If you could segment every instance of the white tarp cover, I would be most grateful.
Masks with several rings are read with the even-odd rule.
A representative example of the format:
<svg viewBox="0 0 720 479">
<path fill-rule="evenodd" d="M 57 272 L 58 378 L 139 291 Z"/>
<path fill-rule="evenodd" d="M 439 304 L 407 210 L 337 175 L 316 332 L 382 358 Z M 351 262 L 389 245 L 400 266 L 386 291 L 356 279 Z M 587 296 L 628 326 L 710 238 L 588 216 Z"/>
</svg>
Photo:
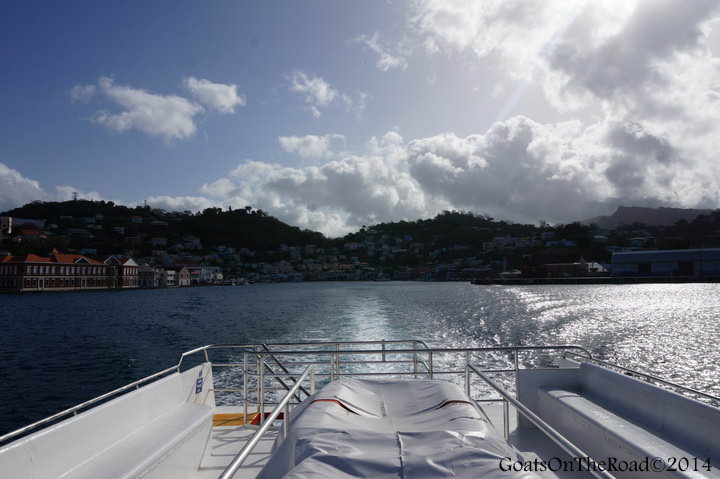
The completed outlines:
<svg viewBox="0 0 720 479">
<path fill-rule="evenodd" d="M 442 380 L 395 380 L 391 381 L 344 379 L 329 384 L 298 406 L 291 415 L 287 439 L 280 443 L 258 479 L 294 479 L 397 478 L 410 479 L 438 478 L 531 477 L 535 474 L 523 472 L 502 472 L 498 466 L 503 457 L 521 459 L 517 452 L 502 438 L 456 385 Z"/>
</svg>

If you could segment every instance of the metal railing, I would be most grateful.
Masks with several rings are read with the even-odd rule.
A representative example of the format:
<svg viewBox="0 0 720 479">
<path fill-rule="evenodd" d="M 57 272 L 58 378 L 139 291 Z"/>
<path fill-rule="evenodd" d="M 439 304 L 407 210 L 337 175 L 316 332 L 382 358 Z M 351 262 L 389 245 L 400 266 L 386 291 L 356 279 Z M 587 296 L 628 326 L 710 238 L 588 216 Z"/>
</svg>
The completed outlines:
<svg viewBox="0 0 720 479">
<path fill-rule="evenodd" d="M 315 368 L 314 376 L 323 383 L 344 377 L 417 377 L 433 378 L 453 376 L 462 377 L 465 363 L 482 361 L 479 357 L 490 355 L 490 359 L 483 370 L 490 373 L 512 373 L 523 366 L 522 355 L 541 352 L 576 352 L 591 356 L 586 349 L 573 345 L 541 346 L 501 346 L 478 348 L 430 348 L 424 341 L 412 340 L 394 340 L 310 343 L 306 342 L 251 345 L 212 345 L 194 350 L 189 353 L 215 351 L 225 349 L 231 351 L 229 361 L 210 361 L 213 368 L 236 368 L 235 375 L 231 371 L 224 375 L 225 381 L 218 380 L 221 375 L 216 375 L 214 392 L 240 394 L 226 404 L 233 405 L 242 404 L 245 417 L 256 411 L 262 423 L 267 408 L 278 403 L 274 397 L 279 391 L 287 392 L 300 375 L 299 368 L 310 366 Z M 232 350 L 242 351 L 242 358 L 232 356 Z M 468 381 L 465 389 L 471 389 Z M 494 401 L 486 398 L 478 401 Z"/>
<path fill-rule="evenodd" d="M 286 436 L 289 417 L 289 408 L 290 402 L 301 387 L 302 382 L 309 377 L 311 394 L 314 393 L 314 385 L 313 366 L 308 366 L 283 398 L 258 430 L 253 435 L 243 448 L 235 457 L 219 477 L 219 479 L 232 479 L 260 440 L 270 428 L 272 424 L 278 417 L 281 411 L 284 413 L 283 420 L 283 429 Z"/>
<path fill-rule="evenodd" d="M 366 376 L 404 376 L 433 378 L 450 375 L 464 376 L 466 394 L 471 397 L 472 380 L 470 374 L 474 373 L 492 390 L 502 395 L 501 399 L 475 399 L 475 402 L 503 401 L 505 438 L 509 436 L 509 404 L 515 406 L 518 411 L 572 457 L 582 458 L 590 461 L 589 456 L 532 412 L 487 375 L 498 373 L 513 373 L 527 365 L 523 354 L 557 352 L 570 353 L 589 358 L 591 354 L 584 348 L 572 345 L 546 346 L 501 346 L 481 348 L 430 348 L 425 345 L 418 347 L 412 340 L 391 342 L 324 343 L 320 345 L 309 343 L 273 345 L 262 345 L 245 354 L 243 362 L 222 364 L 213 362 L 213 366 L 243 366 L 244 379 L 243 404 L 255 406 L 260 419 L 260 428 L 220 478 L 228 479 L 233 476 L 284 408 L 286 419 L 288 414 L 287 406 L 302 386 L 310 368 L 320 368 L 319 372 L 314 371 L 310 389 L 314 392 L 315 376 L 331 381 L 343 377 Z M 282 374 L 295 381 L 269 416 L 265 414 L 265 407 L 274 403 L 266 394 L 287 388 L 287 382 L 281 382 L 281 387 L 273 387 L 265 383 L 272 380 L 266 374 L 265 359 L 281 367 Z M 495 365 L 481 369 L 470 362 L 478 360 L 484 353 L 496 356 L 489 362 Z M 614 477 L 603 470 L 589 470 L 593 476 L 605 479 Z M 367 370 L 372 365 L 394 367 L 396 370 Z M 292 371 L 300 365 L 306 368 L 301 375 Z M 282 427 L 285 432 L 288 424 L 285 419 Z M 255 392 L 254 403 L 250 393 Z M 350 349 L 351 344 L 360 348 Z M 212 346 L 213 350 L 223 346 Z"/>
</svg>

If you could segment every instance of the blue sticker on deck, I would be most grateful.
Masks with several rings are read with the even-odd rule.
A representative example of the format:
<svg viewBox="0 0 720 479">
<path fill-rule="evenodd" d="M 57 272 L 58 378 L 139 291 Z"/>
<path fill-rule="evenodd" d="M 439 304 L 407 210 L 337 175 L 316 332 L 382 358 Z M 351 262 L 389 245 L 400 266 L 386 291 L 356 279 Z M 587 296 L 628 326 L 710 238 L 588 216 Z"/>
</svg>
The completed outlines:
<svg viewBox="0 0 720 479">
<path fill-rule="evenodd" d="M 202 371 L 201 374 L 196 380 L 195 393 L 196 394 L 197 394 L 201 392 L 203 388 L 203 382 Z"/>
</svg>

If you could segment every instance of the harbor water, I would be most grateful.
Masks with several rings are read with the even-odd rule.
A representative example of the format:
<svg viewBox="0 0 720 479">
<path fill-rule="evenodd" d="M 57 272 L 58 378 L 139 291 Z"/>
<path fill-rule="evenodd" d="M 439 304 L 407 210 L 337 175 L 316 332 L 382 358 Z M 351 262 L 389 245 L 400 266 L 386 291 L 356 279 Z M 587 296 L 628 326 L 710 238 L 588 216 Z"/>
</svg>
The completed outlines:
<svg viewBox="0 0 720 479">
<path fill-rule="evenodd" d="M 0 433 L 7 432 L 177 363 L 181 352 L 203 344 L 297 341 L 392 339 L 415 338 L 426 340 L 430 346 L 469 347 L 507 345 L 578 344 L 590 350 L 595 356 L 658 375 L 681 384 L 718 395 L 720 391 L 720 320 L 720 284 L 560 285 L 533 286 L 474 286 L 466 283 L 342 282 L 334 283 L 295 283 L 177 289 L 0 295 L 0 385 Z"/>
</svg>

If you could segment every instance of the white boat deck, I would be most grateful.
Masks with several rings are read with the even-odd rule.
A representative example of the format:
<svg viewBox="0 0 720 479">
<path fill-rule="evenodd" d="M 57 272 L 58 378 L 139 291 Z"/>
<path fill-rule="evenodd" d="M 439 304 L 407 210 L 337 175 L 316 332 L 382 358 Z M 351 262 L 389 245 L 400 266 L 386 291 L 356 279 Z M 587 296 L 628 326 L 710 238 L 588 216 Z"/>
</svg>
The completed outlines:
<svg viewBox="0 0 720 479">
<path fill-rule="evenodd" d="M 257 430 L 257 426 L 213 426 L 199 467 L 196 474 L 190 477 L 200 479 L 217 479 Z M 236 479 L 254 479 L 270 457 L 277 434 L 277 429 L 270 429 L 258 443 L 235 476 Z M 243 414 L 243 407 L 217 406 L 214 414 Z"/>
<path fill-rule="evenodd" d="M 212 432 L 199 469 L 194 477 L 198 479 L 217 479 L 254 433 L 257 429 L 240 426 L 221 426 L 212 428 Z M 271 430 L 262 438 L 248 458 L 241 467 L 235 476 L 236 479 L 251 479 L 256 477 L 269 458 L 277 432 Z"/>
<path fill-rule="evenodd" d="M 210 345 L 184 353 L 179 364 L 0 438 L 0 476 L 49 478 L 144 477 L 148 479 L 219 478 L 232 464 L 235 479 L 256 478 L 269 460 L 283 420 L 261 426 L 242 424 L 256 410 L 279 417 L 311 395 L 315 388 L 346 378 L 351 381 L 360 376 L 374 380 L 450 380 L 459 394 L 445 395 L 420 409 L 409 407 L 427 396 L 417 392 L 396 392 L 391 401 L 380 400 L 390 389 L 371 392 L 346 407 L 333 394 L 315 401 L 336 403 L 349 412 L 357 430 L 365 430 L 365 443 L 344 439 L 349 458 L 364 444 L 377 452 L 378 461 L 385 451 L 374 432 L 420 434 L 426 443 L 417 443 L 412 466 L 423 464 L 422 455 L 454 450 L 450 447 L 439 447 L 432 433 L 452 431 L 467 415 L 438 420 L 442 413 L 427 415 L 422 430 L 404 418 L 441 409 L 448 404 L 476 401 L 496 431 L 480 417 L 489 438 L 505 445 L 490 451 L 484 466 L 496 469 L 492 453 L 498 455 L 497 476 L 501 476 L 499 456 L 507 454 L 524 463 L 572 462 L 572 458 L 610 458 L 621 452 L 629 459 L 646 456 L 656 448 L 674 448 L 688 457 L 711 458 L 712 468 L 691 477 L 720 477 L 720 413 L 719 409 L 626 375 L 643 375 L 617 366 L 624 374 L 586 363 L 573 363 L 560 358 L 556 367 L 520 367 L 521 361 L 534 354 L 581 351 L 580 357 L 591 359 L 588 353 L 575 346 L 530 346 L 466 349 L 430 349 L 421 340 L 372 342 L 315 344 L 275 345 Z M 606 473 L 570 471 L 540 471 L 541 477 L 614 477 Z M 720 399 L 644 374 L 647 379 L 720 404 Z M 487 397 L 503 397 L 509 408 L 506 444 L 502 439 L 506 417 L 502 402 L 483 402 Z M 191 368 L 183 368 L 183 357 L 204 354 L 206 360 Z M 645 421 L 630 438 L 623 426 L 640 417 Z M 208 357 L 208 351 L 231 349 L 224 359 L 214 361 Z M 259 429 L 266 430 L 250 452 L 242 452 Z M 494 383 L 497 377 L 514 380 L 515 388 Z M 262 477 L 275 477 L 277 461 L 273 461 Z M 289 440 L 298 437 L 299 425 L 280 448 L 293 447 Z M 350 427 L 343 423 L 324 427 L 344 432 Z M 225 394 L 221 400 L 238 406 L 217 406 L 216 395 Z M 320 415 L 309 423 L 320 425 L 330 416 Z M 312 427 L 305 423 L 303 437 L 313 437 Z M 467 458 L 453 459 L 448 464 L 468 465 Z M 404 407 L 412 413 L 393 415 Z M 477 473 L 474 464 L 464 472 Z M 660 432 L 655 423 L 669 428 Z M 470 428 L 470 437 L 481 429 Z M 622 441 L 622 450 L 611 449 Z M 647 410 L 648 400 L 657 406 Z M 518 428 L 518 411 L 523 417 Z M 213 372 L 222 380 L 215 383 Z"/>
</svg>

